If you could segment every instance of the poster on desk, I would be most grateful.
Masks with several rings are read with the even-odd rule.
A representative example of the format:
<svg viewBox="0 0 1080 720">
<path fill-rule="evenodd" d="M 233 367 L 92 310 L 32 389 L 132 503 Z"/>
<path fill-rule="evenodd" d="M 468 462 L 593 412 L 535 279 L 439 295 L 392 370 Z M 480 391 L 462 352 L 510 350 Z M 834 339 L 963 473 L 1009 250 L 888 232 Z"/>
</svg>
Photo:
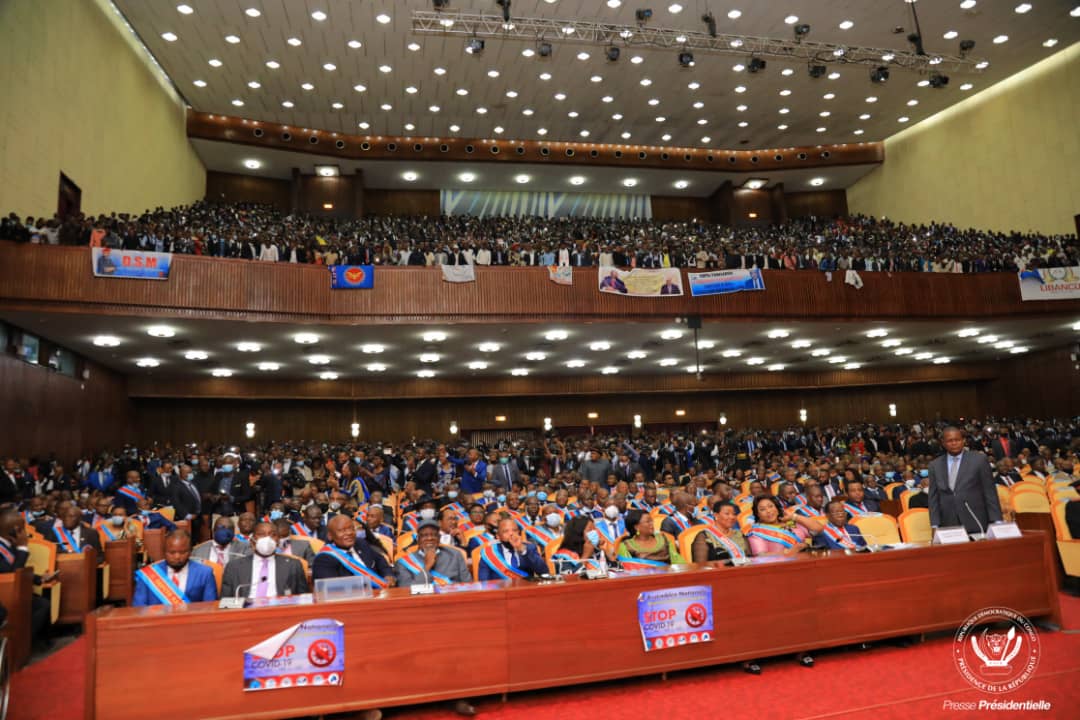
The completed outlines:
<svg viewBox="0 0 1080 720">
<path fill-rule="evenodd" d="M 244 657 L 243 691 L 255 691 L 324 686 L 342 686 L 344 678 L 345 651 L 343 623 L 334 619 L 320 618 L 296 624 L 245 650 Z"/>
<path fill-rule="evenodd" d="M 116 249 L 105 247 L 91 247 L 93 273 L 95 277 L 137 279 L 168 280 L 171 264 L 171 253 L 148 252 Z"/>
<path fill-rule="evenodd" d="M 646 652 L 711 641 L 714 634 L 712 596 L 711 586 L 689 586 L 642 592 L 638 597 L 638 620 Z"/>
</svg>

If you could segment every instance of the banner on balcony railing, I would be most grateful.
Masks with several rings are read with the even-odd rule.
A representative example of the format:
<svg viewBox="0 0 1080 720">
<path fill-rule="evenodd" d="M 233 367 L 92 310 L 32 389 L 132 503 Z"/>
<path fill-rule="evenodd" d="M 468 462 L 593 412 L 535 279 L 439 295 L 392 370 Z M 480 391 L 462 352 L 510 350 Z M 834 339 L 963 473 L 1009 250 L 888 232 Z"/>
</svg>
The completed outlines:
<svg viewBox="0 0 1080 720">
<path fill-rule="evenodd" d="M 1018 274 L 1022 301 L 1041 300 L 1072 299 L 1080 298 L 1080 267 L 1059 267 L 1024 271 Z"/>
<path fill-rule="evenodd" d="M 469 215 L 479 217 L 506 216 L 535 216 L 551 218 L 568 217 L 624 218 L 652 218 L 650 195 L 640 195 L 558 192 L 517 192 L 470 190 L 441 190 L 440 195 L 441 213 L 448 215 Z"/>
<path fill-rule="evenodd" d="M 620 270 L 609 266 L 602 266 L 599 270 L 599 292 L 637 297 L 683 296 L 682 277 L 678 268 Z"/>
<path fill-rule="evenodd" d="M 148 252 L 116 249 L 105 247 L 92 247 L 92 269 L 95 277 L 167 280 L 171 264 L 171 253 Z"/>
</svg>

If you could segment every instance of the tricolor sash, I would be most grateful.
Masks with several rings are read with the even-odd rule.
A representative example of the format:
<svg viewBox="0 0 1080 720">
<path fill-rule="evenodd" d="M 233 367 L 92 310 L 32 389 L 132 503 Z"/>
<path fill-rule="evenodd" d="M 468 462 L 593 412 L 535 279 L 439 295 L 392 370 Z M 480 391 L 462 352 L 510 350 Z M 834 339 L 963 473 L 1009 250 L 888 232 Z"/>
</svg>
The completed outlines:
<svg viewBox="0 0 1080 720">
<path fill-rule="evenodd" d="M 185 593 L 169 579 L 164 567 L 165 563 L 163 561 L 144 567 L 137 572 L 136 578 L 145 584 L 150 591 L 162 604 L 172 606 L 181 606 L 190 602 Z"/>
<path fill-rule="evenodd" d="M 642 570 L 669 567 L 668 563 L 660 561 L 642 558 L 637 558 L 619 557 L 621 567 L 626 570 Z"/>
<path fill-rule="evenodd" d="M 552 540 L 559 536 L 558 533 L 540 525 L 536 525 L 526 530 L 526 534 L 540 545 L 544 547 Z"/>
<path fill-rule="evenodd" d="M 848 513 L 853 516 L 861 516 L 871 514 L 865 507 L 864 503 L 861 507 L 845 501 L 844 506 Z"/>
<path fill-rule="evenodd" d="M 594 523 L 595 529 L 607 540 L 612 543 L 616 542 L 619 536 L 612 537 L 610 524 L 606 519 L 603 521 Z"/>
<path fill-rule="evenodd" d="M 822 512 L 817 512 L 812 508 L 806 504 L 799 504 L 794 507 L 794 512 L 805 517 L 814 517 L 825 514 Z"/>
<path fill-rule="evenodd" d="M 669 516 L 674 515 L 675 510 L 674 506 L 667 502 L 665 502 L 659 506 L 659 509 L 662 514 Z"/>
<path fill-rule="evenodd" d="M 824 531 L 826 535 L 842 547 L 850 549 L 854 549 L 858 546 L 850 537 L 845 529 L 838 528 L 830 522 L 825 525 Z"/>
<path fill-rule="evenodd" d="M 721 546 L 726 550 L 731 558 L 737 560 L 745 559 L 745 554 L 739 545 L 729 538 L 719 532 L 709 524 L 705 531 L 718 541 Z"/>
<path fill-rule="evenodd" d="M 796 547 L 803 544 L 796 533 L 780 527 L 755 523 L 748 534 L 748 536 L 779 544 L 788 549 Z"/>
<path fill-rule="evenodd" d="M 404 524 L 409 530 L 414 531 L 416 530 L 419 523 L 419 519 L 417 513 L 414 511 L 410 511 L 404 518 Z"/>
<path fill-rule="evenodd" d="M 684 531 L 690 527 L 690 522 L 682 519 L 678 513 L 673 513 L 668 516 L 679 528 L 680 532 Z"/>
<path fill-rule="evenodd" d="M 415 575 L 420 576 L 426 574 L 438 585 L 448 585 L 452 582 L 449 577 L 437 572 L 433 570 L 427 571 L 425 568 L 425 564 L 419 555 L 419 551 L 401 557 L 402 562 L 407 569 Z"/>
<path fill-rule="evenodd" d="M 98 527 L 103 531 L 106 536 L 108 540 L 113 541 L 117 540 L 118 536 L 111 530 L 108 523 L 101 523 Z"/>
<path fill-rule="evenodd" d="M 501 578 L 507 580 L 514 576 L 521 577 L 528 577 L 527 573 L 506 563 L 496 548 L 495 544 L 485 544 L 479 548 L 481 561 L 493 572 Z"/>
<path fill-rule="evenodd" d="M 465 509 L 460 502 L 455 501 L 447 506 L 453 510 L 459 517 L 461 519 L 468 517 L 467 513 Z"/>
<path fill-rule="evenodd" d="M 250 543 L 251 535 L 246 536 L 238 532 L 235 535 L 235 539 L 242 542 L 246 543 Z"/>
<path fill-rule="evenodd" d="M 72 532 L 68 530 L 61 525 L 54 527 L 54 535 L 57 537 L 59 544 L 63 546 L 68 553 L 79 553 L 79 548 Z"/>
<path fill-rule="evenodd" d="M 478 526 L 469 520 L 459 522 L 459 528 L 462 532 L 466 532 Z"/>
<path fill-rule="evenodd" d="M 33 513 L 27 510 L 20 513 L 27 525 L 31 525 L 34 521 Z"/>
<path fill-rule="evenodd" d="M 304 523 L 296 522 L 291 525 L 292 534 L 297 536 L 309 538 L 313 537 L 311 532 Z"/>
<path fill-rule="evenodd" d="M 0 544 L 0 556 L 10 565 L 14 565 L 15 559 L 14 555 L 4 544 Z"/>
<path fill-rule="evenodd" d="M 333 545 L 327 544 L 320 550 L 320 554 L 324 553 L 328 553 L 341 563 L 352 575 L 367 577 L 373 585 L 379 588 L 383 588 L 387 587 L 387 582 L 369 567 L 360 558 L 354 558 L 339 548 Z"/>
<path fill-rule="evenodd" d="M 118 490 L 118 494 L 122 495 L 136 502 L 146 499 L 144 494 L 134 487 L 125 485 Z"/>
<path fill-rule="evenodd" d="M 801 493 L 796 495 L 796 500 L 797 504 L 802 505 L 807 505 L 807 498 L 805 493 Z"/>
</svg>

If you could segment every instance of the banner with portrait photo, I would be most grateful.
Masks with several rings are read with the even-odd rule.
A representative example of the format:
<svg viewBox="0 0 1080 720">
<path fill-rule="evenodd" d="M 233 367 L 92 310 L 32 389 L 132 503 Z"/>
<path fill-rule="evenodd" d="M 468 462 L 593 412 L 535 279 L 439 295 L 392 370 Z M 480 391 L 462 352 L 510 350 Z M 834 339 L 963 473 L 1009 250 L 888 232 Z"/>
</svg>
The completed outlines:
<svg viewBox="0 0 1080 720">
<path fill-rule="evenodd" d="M 1073 266 L 1041 269 L 1024 271 L 1018 274 L 1022 301 L 1069 299 L 1080 299 L 1080 267 Z"/>
<path fill-rule="evenodd" d="M 149 252 L 117 249 L 105 247 L 91 247 L 92 269 L 95 277 L 141 279 L 168 280 L 171 264 L 171 253 Z"/>
<path fill-rule="evenodd" d="M 684 295 L 682 276 L 679 268 L 643 269 L 622 270 L 609 266 L 601 266 L 599 270 L 598 283 L 600 292 L 635 297 L 675 297 Z"/>
</svg>

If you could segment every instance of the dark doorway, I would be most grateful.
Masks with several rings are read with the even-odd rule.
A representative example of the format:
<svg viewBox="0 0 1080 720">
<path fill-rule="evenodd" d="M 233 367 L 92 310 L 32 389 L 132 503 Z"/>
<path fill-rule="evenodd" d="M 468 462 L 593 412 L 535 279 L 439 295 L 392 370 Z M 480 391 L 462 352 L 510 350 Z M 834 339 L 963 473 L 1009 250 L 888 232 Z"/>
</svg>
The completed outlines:
<svg viewBox="0 0 1080 720">
<path fill-rule="evenodd" d="M 81 189 L 68 177 L 61 172 L 59 181 L 58 204 L 57 214 L 62 221 L 71 216 L 78 215 L 81 210 Z"/>
</svg>

